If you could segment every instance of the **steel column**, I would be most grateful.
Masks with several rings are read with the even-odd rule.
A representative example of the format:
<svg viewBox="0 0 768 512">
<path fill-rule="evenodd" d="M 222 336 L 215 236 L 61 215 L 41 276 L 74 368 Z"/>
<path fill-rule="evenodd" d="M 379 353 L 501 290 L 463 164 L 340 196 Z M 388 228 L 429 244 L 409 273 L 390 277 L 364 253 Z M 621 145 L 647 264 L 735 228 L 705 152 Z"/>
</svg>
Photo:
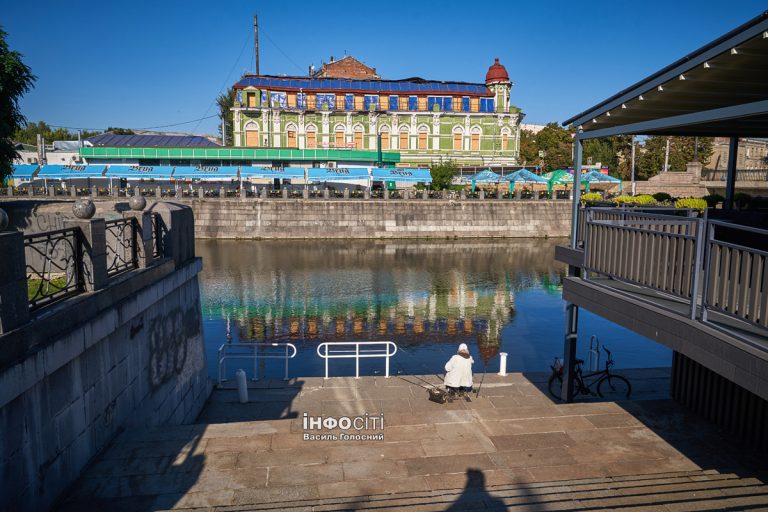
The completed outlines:
<svg viewBox="0 0 768 512">
<path fill-rule="evenodd" d="M 563 374 L 562 392 L 561 399 L 565 402 L 570 404 L 573 400 L 573 377 L 575 370 L 578 324 L 578 313 L 579 309 L 577 305 L 571 303 L 567 303 L 566 308 L 566 332 L 564 341 Z"/>
<path fill-rule="evenodd" d="M 738 149 L 738 143 L 739 141 L 737 136 L 732 136 L 730 139 L 727 171 L 726 184 L 726 194 L 724 204 L 724 209 L 733 209 L 733 201 L 735 190 L 736 172 Z"/>
<path fill-rule="evenodd" d="M 571 248 L 577 248 L 578 220 L 580 197 L 581 175 L 583 148 L 581 140 L 582 130 L 578 129 L 574 142 L 574 178 L 573 191 L 572 214 L 571 239 Z"/>
</svg>

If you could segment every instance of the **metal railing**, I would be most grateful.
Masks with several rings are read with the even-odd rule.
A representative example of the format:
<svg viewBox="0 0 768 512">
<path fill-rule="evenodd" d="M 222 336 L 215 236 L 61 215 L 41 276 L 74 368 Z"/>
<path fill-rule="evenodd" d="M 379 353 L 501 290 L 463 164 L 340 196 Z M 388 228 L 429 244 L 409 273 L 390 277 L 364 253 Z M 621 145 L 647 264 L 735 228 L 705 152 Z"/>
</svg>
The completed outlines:
<svg viewBox="0 0 768 512">
<path fill-rule="evenodd" d="M 137 228 L 135 219 L 130 218 L 105 221 L 107 266 L 107 275 L 111 277 L 138 267 L 137 240 Z"/>
<path fill-rule="evenodd" d="M 153 258 L 157 259 L 164 256 L 164 251 L 163 240 L 167 233 L 167 229 L 160 214 L 156 213 L 151 213 L 151 223 L 153 246 Z"/>
<path fill-rule="evenodd" d="M 389 379 L 390 358 L 396 354 L 398 349 L 397 345 L 393 342 L 389 341 L 364 341 L 360 342 L 324 342 L 317 346 L 317 354 L 324 359 L 325 365 L 325 379 L 329 379 L 329 359 L 346 359 L 351 358 L 355 359 L 355 378 L 359 378 L 359 363 L 362 358 L 385 358 L 385 377 Z M 390 353 L 390 348 L 394 349 Z"/>
<path fill-rule="evenodd" d="M 252 380 L 258 381 L 258 361 L 261 359 L 284 359 L 284 380 L 289 380 L 289 360 L 295 357 L 297 353 L 296 345 L 289 343 L 272 343 L 268 344 L 262 343 L 224 343 L 218 350 L 218 380 L 220 387 L 226 380 L 226 361 L 233 359 L 253 359 L 253 375 Z"/>
<path fill-rule="evenodd" d="M 80 230 L 76 228 L 66 228 L 53 231 L 27 235 L 24 236 L 24 244 L 28 289 L 29 307 L 31 311 L 65 298 L 81 293 L 84 289 L 84 281 L 82 259 L 82 242 Z"/>
<path fill-rule="evenodd" d="M 768 240 L 768 230 L 736 225 L 720 221 L 709 221 L 707 232 L 707 254 L 704 273 L 705 277 L 704 290 L 702 297 L 702 320 L 707 321 L 708 311 L 712 310 L 749 323 L 764 329 L 768 329 L 768 252 L 719 239 L 718 227 L 760 237 L 764 240 Z"/>
<path fill-rule="evenodd" d="M 768 181 L 768 169 L 736 169 L 736 181 Z M 704 181 L 725 181 L 727 178 L 727 170 L 721 170 L 703 169 L 701 175 L 701 179 Z"/>
</svg>

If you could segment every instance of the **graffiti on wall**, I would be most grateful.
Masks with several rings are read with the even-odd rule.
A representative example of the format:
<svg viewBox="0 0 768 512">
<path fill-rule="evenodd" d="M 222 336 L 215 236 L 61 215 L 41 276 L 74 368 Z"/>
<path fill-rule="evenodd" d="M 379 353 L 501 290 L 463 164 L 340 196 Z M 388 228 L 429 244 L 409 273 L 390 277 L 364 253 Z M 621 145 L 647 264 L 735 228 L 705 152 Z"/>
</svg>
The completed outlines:
<svg viewBox="0 0 768 512">
<path fill-rule="evenodd" d="M 183 372 L 188 356 L 188 347 L 192 339 L 200 334 L 200 324 L 201 320 L 199 303 L 195 302 L 194 306 L 184 309 L 177 307 L 163 315 L 159 315 L 150 322 L 148 334 L 149 338 L 149 373 L 150 387 L 154 390 Z"/>
</svg>

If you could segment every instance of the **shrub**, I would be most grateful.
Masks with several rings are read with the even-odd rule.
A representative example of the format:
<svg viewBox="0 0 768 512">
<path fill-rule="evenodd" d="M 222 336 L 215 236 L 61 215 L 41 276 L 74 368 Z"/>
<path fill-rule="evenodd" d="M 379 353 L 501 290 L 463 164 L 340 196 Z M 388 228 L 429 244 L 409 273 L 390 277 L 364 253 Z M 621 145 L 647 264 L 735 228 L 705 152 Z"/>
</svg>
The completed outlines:
<svg viewBox="0 0 768 512">
<path fill-rule="evenodd" d="M 684 198 L 682 199 L 678 199 L 675 203 L 675 208 L 685 209 L 686 208 L 704 210 L 708 207 L 708 202 L 701 198 Z"/>
<path fill-rule="evenodd" d="M 660 203 L 667 202 L 671 202 L 673 197 L 669 194 L 665 192 L 657 192 L 652 196 L 656 201 Z"/>
<path fill-rule="evenodd" d="M 752 196 L 746 193 L 740 192 L 734 194 L 734 204 L 740 208 L 747 208 L 752 201 Z"/>
<path fill-rule="evenodd" d="M 722 195 L 718 194 L 711 194 L 703 197 L 703 198 L 706 202 L 708 206 L 708 207 L 713 208 L 719 203 L 723 202 L 725 198 Z"/>
<path fill-rule="evenodd" d="M 603 199 L 602 195 L 600 193 L 596 192 L 592 192 L 590 193 L 586 193 L 581 195 L 581 201 L 584 202 L 602 201 Z"/>
<path fill-rule="evenodd" d="M 649 195 L 641 195 L 635 196 L 621 195 L 614 198 L 613 200 L 616 204 L 621 205 L 654 205 L 656 202 L 653 196 Z"/>
</svg>

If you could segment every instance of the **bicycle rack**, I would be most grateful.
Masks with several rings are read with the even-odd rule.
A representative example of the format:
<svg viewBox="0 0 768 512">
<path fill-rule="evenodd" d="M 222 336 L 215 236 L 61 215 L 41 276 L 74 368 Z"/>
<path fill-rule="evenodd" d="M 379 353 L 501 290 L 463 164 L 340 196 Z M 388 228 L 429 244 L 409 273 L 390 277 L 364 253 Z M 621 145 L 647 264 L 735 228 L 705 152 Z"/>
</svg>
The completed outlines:
<svg viewBox="0 0 768 512">
<path fill-rule="evenodd" d="M 590 338 L 590 342 L 588 354 L 588 367 L 589 371 L 598 371 L 600 364 L 600 344 L 598 336 L 593 334 Z"/>
</svg>

